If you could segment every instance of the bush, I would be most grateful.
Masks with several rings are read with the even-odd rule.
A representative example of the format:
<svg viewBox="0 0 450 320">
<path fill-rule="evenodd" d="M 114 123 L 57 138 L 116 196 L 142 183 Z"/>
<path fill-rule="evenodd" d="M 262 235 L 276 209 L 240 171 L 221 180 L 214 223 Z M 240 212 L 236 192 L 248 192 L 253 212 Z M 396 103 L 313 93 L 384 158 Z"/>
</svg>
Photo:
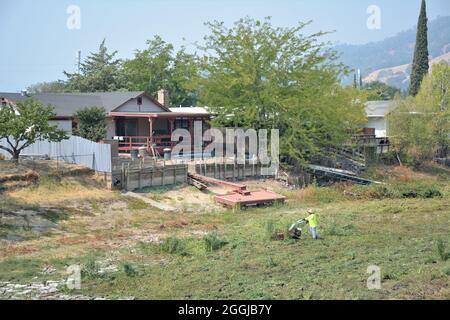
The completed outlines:
<svg viewBox="0 0 450 320">
<path fill-rule="evenodd" d="M 188 254 L 187 247 L 184 241 L 175 237 L 169 237 L 165 239 L 164 239 L 160 246 L 161 251 L 166 253 L 173 254 L 177 254 L 183 256 L 189 255 Z"/>
<path fill-rule="evenodd" d="M 421 183 L 397 183 L 399 184 L 385 185 L 375 184 L 368 186 L 354 186 L 349 193 L 353 196 L 363 197 L 371 199 L 380 199 L 389 198 L 393 199 L 398 198 L 428 198 L 441 197 L 442 195 L 439 189 L 432 185 L 425 184 Z"/>
<path fill-rule="evenodd" d="M 106 122 L 105 120 L 107 115 L 105 109 L 102 107 L 86 107 L 78 111 L 75 116 L 78 120 L 78 128 L 74 132 L 75 134 L 84 138 L 92 141 L 97 142 L 105 138 L 106 132 L 107 134 Z"/>
<path fill-rule="evenodd" d="M 418 184 L 400 184 L 391 188 L 391 192 L 398 197 L 405 198 L 428 198 L 441 197 L 442 193 L 435 187 L 430 185 Z"/>
<path fill-rule="evenodd" d="M 228 244 L 228 241 L 219 237 L 217 233 L 213 232 L 208 234 L 203 238 L 205 245 L 205 250 L 209 252 L 218 250 L 227 244 Z"/>
<path fill-rule="evenodd" d="M 124 263 L 122 267 L 125 274 L 129 277 L 133 277 L 137 275 L 137 273 L 135 269 L 132 265 L 128 263 Z"/>
</svg>

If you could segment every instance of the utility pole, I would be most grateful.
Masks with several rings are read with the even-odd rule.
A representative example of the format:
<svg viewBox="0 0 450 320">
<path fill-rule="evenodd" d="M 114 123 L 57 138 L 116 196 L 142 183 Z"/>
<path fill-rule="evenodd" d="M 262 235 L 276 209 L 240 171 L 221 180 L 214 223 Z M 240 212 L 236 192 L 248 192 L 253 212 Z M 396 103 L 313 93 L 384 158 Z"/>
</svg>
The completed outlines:
<svg viewBox="0 0 450 320">
<path fill-rule="evenodd" d="M 358 79 L 359 89 L 362 89 L 362 80 L 361 71 L 359 68 L 357 71 L 358 77 L 357 77 Z"/>
<path fill-rule="evenodd" d="M 81 50 L 78 50 L 76 54 L 77 62 L 77 73 L 80 74 L 81 57 Z"/>
</svg>

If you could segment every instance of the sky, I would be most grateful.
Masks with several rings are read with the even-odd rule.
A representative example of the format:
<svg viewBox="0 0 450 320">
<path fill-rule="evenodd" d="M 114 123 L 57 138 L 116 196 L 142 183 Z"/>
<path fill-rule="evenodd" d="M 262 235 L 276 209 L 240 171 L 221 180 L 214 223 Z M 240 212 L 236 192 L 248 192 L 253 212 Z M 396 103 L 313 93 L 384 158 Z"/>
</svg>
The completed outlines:
<svg viewBox="0 0 450 320">
<path fill-rule="evenodd" d="M 200 41 L 208 31 L 203 22 L 215 20 L 223 21 L 229 26 L 238 19 L 247 16 L 260 19 L 271 15 L 273 25 L 287 27 L 295 26 L 299 21 L 313 21 L 306 31 L 310 32 L 325 31 L 336 31 L 326 38 L 334 43 L 361 44 L 380 40 L 412 27 L 416 24 L 421 0 L 158 0 L 0 0 L 0 38 L 2 45 L 0 52 L 0 92 L 18 92 L 33 83 L 64 79 L 63 70 L 74 72 L 76 64 L 76 52 L 80 49 L 82 58 L 96 50 L 105 37 L 108 49 L 119 51 L 118 58 L 131 58 L 135 49 L 145 49 L 145 41 L 157 35 L 179 47 L 183 45 L 189 50 L 194 50 L 193 42 Z M 428 19 L 433 19 L 437 16 L 450 16 L 450 0 L 427 0 Z M 368 25 L 368 20 L 376 22 Z"/>
</svg>

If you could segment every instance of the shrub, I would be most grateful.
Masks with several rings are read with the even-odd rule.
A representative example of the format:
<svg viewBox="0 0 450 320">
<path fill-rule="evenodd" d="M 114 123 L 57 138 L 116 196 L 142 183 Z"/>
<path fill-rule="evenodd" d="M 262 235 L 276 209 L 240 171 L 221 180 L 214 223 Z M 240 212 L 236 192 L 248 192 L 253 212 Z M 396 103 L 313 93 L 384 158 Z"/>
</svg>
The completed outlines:
<svg viewBox="0 0 450 320">
<path fill-rule="evenodd" d="M 441 197 L 442 195 L 440 191 L 435 187 L 430 185 L 418 184 L 401 184 L 393 187 L 391 193 L 397 194 L 397 197 L 406 198 L 428 198 Z"/>
<path fill-rule="evenodd" d="M 124 263 L 122 267 L 125 274 L 129 277 L 133 277 L 137 275 L 137 273 L 135 269 L 132 265 L 128 263 Z"/>
<path fill-rule="evenodd" d="M 105 109 L 101 107 L 91 106 L 93 107 L 86 107 L 78 111 L 75 116 L 78 120 L 78 128 L 74 132 L 75 134 L 84 138 L 92 141 L 97 142 L 104 139 L 107 131 L 106 124 L 105 120 L 107 115 Z"/>
<path fill-rule="evenodd" d="M 161 251 L 166 253 L 173 254 L 177 254 L 183 256 L 189 255 L 188 254 L 187 247 L 185 242 L 175 237 L 169 237 L 165 239 L 164 239 L 160 246 Z"/>
<path fill-rule="evenodd" d="M 205 250 L 209 252 L 218 250 L 227 244 L 228 244 L 228 241 L 219 237 L 217 233 L 213 232 L 208 234 L 203 238 L 205 245 Z"/>
<path fill-rule="evenodd" d="M 398 198 L 428 198 L 441 197 L 442 195 L 439 189 L 432 185 L 425 184 L 421 183 L 396 183 L 398 184 L 386 185 L 375 184 L 368 186 L 354 186 L 348 194 L 350 194 L 354 197 L 363 197 L 371 199 Z"/>
</svg>

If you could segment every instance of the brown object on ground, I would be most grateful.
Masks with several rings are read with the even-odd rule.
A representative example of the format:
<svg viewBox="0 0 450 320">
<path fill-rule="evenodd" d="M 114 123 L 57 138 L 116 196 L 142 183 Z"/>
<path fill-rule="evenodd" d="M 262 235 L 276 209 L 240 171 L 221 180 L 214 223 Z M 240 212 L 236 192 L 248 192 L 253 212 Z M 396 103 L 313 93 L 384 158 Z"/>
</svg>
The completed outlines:
<svg viewBox="0 0 450 320">
<path fill-rule="evenodd" d="M 202 183 L 207 183 L 221 185 L 232 189 L 232 191 L 224 195 L 219 195 L 215 196 L 215 200 L 220 203 L 224 205 L 229 207 L 244 206 L 256 205 L 261 204 L 271 204 L 275 202 L 284 202 L 285 197 L 277 194 L 271 191 L 265 190 L 249 191 L 245 185 L 221 180 L 216 179 L 196 174 L 189 173 L 188 175 L 190 179 L 198 181 Z"/>
<path fill-rule="evenodd" d="M 284 231 L 282 230 L 278 230 L 277 233 L 277 240 L 283 241 L 285 238 Z"/>
</svg>

